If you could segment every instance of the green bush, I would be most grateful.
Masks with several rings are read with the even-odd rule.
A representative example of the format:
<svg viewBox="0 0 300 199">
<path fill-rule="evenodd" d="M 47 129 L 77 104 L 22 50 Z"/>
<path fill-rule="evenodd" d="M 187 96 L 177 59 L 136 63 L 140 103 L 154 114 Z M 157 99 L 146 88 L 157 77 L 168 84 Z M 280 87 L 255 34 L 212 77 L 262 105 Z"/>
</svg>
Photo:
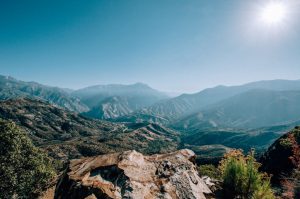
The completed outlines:
<svg viewBox="0 0 300 199">
<path fill-rule="evenodd" d="M 151 154 L 162 153 L 166 151 L 164 150 L 168 148 L 168 144 L 167 142 L 163 140 L 156 139 L 154 140 L 150 142 L 149 142 L 148 146 L 145 150 L 145 151 L 147 154 Z"/>
<path fill-rule="evenodd" d="M 207 176 L 214 179 L 220 179 L 220 173 L 218 169 L 214 165 L 210 164 L 204 164 L 206 165 L 201 165 L 198 167 L 199 175 L 202 176 Z"/>
<path fill-rule="evenodd" d="M 272 190 L 270 186 L 270 178 L 265 174 L 258 172 L 259 164 L 255 161 L 254 157 L 254 153 L 252 151 L 246 158 L 243 154 L 241 150 L 234 150 L 226 154 L 224 158 L 220 163 L 219 169 L 221 173 L 222 177 L 222 186 L 225 198 L 231 198 L 254 199 L 274 199 L 275 197 Z"/>
<path fill-rule="evenodd" d="M 35 147 L 25 133 L 12 122 L 0 120 L 0 198 L 6 199 L 11 198 L 36 198 L 49 182 L 55 176 L 55 172 L 52 166 L 51 161 L 46 154 L 39 149 Z"/>
<path fill-rule="evenodd" d="M 98 146 L 93 144 L 81 144 L 77 146 L 78 151 L 84 156 L 93 156 L 100 155 L 104 154 L 102 149 Z"/>
</svg>

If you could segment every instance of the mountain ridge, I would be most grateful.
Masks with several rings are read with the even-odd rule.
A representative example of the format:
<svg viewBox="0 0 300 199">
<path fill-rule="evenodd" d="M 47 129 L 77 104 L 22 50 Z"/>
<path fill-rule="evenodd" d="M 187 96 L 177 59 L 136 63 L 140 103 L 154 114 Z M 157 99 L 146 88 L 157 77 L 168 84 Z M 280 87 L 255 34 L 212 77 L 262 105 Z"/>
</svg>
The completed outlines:
<svg viewBox="0 0 300 199">
<path fill-rule="evenodd" d="M 64 108 L 68 109 L 72 111 L 81 112 L 87 111 L 88 107 L 81 103 L 79 99 L 72 96 L 67 92 L 63 89 L 56 87 L 47 86 L 34 82 L 27 82 L 19 80 L 9 76 L 4 76 L 0 75 L 0 99 L 3 100 L 23 97 L 32 98 L 42 99 L 50 102 Z"/>
<path fill-rule="evenodd" d="M 11 99 L 4 101 L 0 101 L 0 118 L 4 120 L 10 120 L 14 122 L 27 132 L 29 136 L 33 141 L 36 146 L 43 148 L 54 158 L 60 160 L 65 160 L 87 156 L 97 155 L 114 152 L 118 152 L 128 150 L 136 150 L 148 154 L 160 152 L 169 152 L 176 149 L 180 140 L 177 132 L 157 124 L 142 123 L 136 124 L 121 124 L 87 118 L 77 113 L 69 111 L 58 106 L 55 106 L 47 102 L 39 100 L 27 98 L 21 98 L 17 99 Z"/>
<path fill-rule="evenodd" d="M 265 126 L 279 125 L 283 123 L 296 121 L 300 119 L 300 109 L 297 102 L 300 100 L 300 91 L 279 91 L 260 89 L 254 89 L 234 96 L 212 105 L 201 111 L 180 120 L 174 122 L 175 129 L 181 128 L 190 129 L 207 127 L 208 128 L 220 127 L 245 128 L 257 128 Z"/>
<path fill-rule="evenodd" d="M 154 115 L 163 118 L 168 121 L 167 123 L 171 122 L 198 112 L 207 107 L 221 101 L 234 96 L 248 91 L 254 89 L 262 89 L 278 91 L 293 90 L 300 90 L 300 80 L 262 80 L 264 81 L 253 82 L 237 86 L 219 86 L 211 88 L 205 89 L 197 93 L 191 94 L 183 94 L 177 97 L 162 101 L 138 111 L 137 112 L 129 115 L 129 117 L 134 117 L 133 114 L 142 115 Z M 123 122 L 126 119 L 122 118 Z M 140 120 L 144 120 L 141 117 Z"/>
<path fill-rule="evenodd" d="M 111 119 L 127 115 L 135 111 L 140 109 L 151 105 L 159 101 L 169 98 L 167 95 L 148 86 L 148 85 L 141 83 L 135 83 L 137 84 L 125 85 L 118 84 L 102 85 L 98 85 L 84 88 L 73 92 L 72 95 L 79 98 L 85 104 L 91 109 L 87 112 L 83 114 L 93 118 L 104 119 Z"/>
</svg>

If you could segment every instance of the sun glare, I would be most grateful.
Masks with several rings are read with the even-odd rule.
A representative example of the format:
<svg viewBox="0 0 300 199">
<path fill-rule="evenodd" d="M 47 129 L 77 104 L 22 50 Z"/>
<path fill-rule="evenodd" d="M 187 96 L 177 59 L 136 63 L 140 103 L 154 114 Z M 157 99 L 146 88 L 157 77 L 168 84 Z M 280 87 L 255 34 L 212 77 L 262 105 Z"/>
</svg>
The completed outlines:
<svg viewBox="0 0 300 199">
<path fill-rule="evenodd" d="M 287 13 L 287 8 L 285 4 L 281 2 L 270 2 L 262 9 L 261 18 L 264 23 L 270 25 L 274 25 L 282 23 L 286 17 Z"/>
</svg>

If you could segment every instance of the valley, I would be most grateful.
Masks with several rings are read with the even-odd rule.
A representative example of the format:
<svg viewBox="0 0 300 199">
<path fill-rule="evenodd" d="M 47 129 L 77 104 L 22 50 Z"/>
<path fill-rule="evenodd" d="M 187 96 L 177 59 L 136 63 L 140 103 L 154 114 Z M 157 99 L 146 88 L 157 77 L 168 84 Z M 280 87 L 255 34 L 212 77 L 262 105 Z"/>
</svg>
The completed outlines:
<svg viewBox="0 0 300 199">
<path fill-rule="evenodd" d="M 44 101 L 22 98 L 20 99 L 13 99 L 0 102 L 0 118 L 7 120 L 13 121 L 24 129 L 32 140 L 34 144 L 47 150 L 52 157 L 59 160 L 67 160 L 77 158 L 84 156 L 89 156 L 133 149 L 149 154 L 164 152 L 169 152 L 178 148 L 179 138 L 178 133 L 170 129 L 154 124 L 141 123 L 131 124 L 121 124 L 91 119 L 85 117 L 78 114 L 52 105 Z"/>
<path fill-rule="evenodd" d="M 169 152 L 176 149 L 187 148 L 192 149 L 198 154 L 197 162 L 218 162 L 224 153 L 232 148 L 241 148 L 246 152 L 254 147 L 259 154 L 264 152 L 271 143 L 287 131 L 300 124 L 300 112 L 298 104 L 300 97 L 300 81 L 277 80 L 256 82 L 243 85 L 230 87 L 220 86 L 203 90 L 195 94 L 184 94 L 174 98 L 170 98 L 162 92 L 155 90 L 144 84 L 94 86 L 74 91 L 46 86 L 40 84 L 20 81 L 10 77 L 1 76 L 0 86 L 1 94 L 0 118 L 13 121 L 25 129 L 35 144 L 48 150 L 53 157 L 66 160 L 80 157 L 134 149 L 147 154 L 151 154 L 163 152 Z"/>
<path fill-rule="evenodd" d="M 255 157 L 264 163 L 262 169 L 269 173 L 284 172 L 284 166 L 277 168 L 272 168 L 272 161 L 281 161 L 274 157 L 274 153 L 287 153 L 292 154 L 292 149 L 276 151 L 272 147 L 278 144 L 279 140 L 287 139 L 284 134 L 300 124 L 300 110 L 298 104 L 300 100 L 300 81 L 276 80 L 251 83 L 240 86 L 229 87 L 219 86 L 215 88 L 206 89 L 196 94 L 185 94 L 172 98 L 143 84 L 96 86 L 74 91 L 46 86 L 40 84 L 20 81 L 10 77 L 1 76 L 0 87 L 1 91 L 0 110 L 0 119 L 3 124 L 7 121 L 14 123 L 23 130 L 36 147 L 43 150 L 53 159 L 56 171 L 61 173 L 68 166 L 68 162 L 72 160 L 98 156 L 102 161 L 106 161 L 107 154 L 125 154 L 129 151 L 146 155 L 165 154 L 171 154 L 175 151 L 189 149 L 193 151 L 193 161 L 198 165 L 219 165 L 225 155 L 239 148 L 248 154 L 255 149 Z M 276 182 L 275 176 L 272 180 Z M 75 189 L 74 194 L 78 194 Z"/>
</svg>

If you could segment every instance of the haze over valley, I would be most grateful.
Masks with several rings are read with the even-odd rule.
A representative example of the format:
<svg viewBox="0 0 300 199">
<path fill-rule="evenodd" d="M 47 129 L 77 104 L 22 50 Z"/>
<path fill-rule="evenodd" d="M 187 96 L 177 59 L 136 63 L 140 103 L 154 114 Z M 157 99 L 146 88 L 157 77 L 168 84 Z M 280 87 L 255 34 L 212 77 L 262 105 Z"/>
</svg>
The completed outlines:
<svg viewBox="0 0 300 199">
<path fill-rule="evenodd" d="M 107 129 L 105 136 L 111 135 L 115 136 L 120 132 L 131 130 L 138 131 L 151 125 L 148 137 L 144 138 L 152 143 L 154 138 L 150 138 L 162 129 L 168 133 L 155 138 L 166 146 L 168 145 L 161 136 L 173 137 L 175 148 L 185 147 L 190 148 L 212 145 L 210 150 L 211 158 L 214 158 L 214 145 L 218 145 L 215 151 L 219 151 L 221 147 L 225 153 L 227 147 L 232 148 L 241 148 L 247 151 L 254 146 L 258 151 L 263 151 L 276 139 L 291 128 L 300 124 L 300 112 L 298 104 L 300 97 L 300 80 L 271 80 L 254 82 L 238 86 L 219 86 L 202 90 L 194 94 L 183 94 L 173 98 L 142 83 L 138 83 L 131 85 L 121 85 L 117 84 L 92 86 L 78 90 L 73 90 L 48 86 L 33 82 L 25 82 L 6 76 L 0 76 L 1 98 L 2 102 L 1 111 L 2 118 L 11 119 L 34 132 L 31 138 L 40 144 L 65 141 L 71 142 L 76 147 L 82 146 L 78 143 L 83 134 L 98 135 L 101 128 Z M 130 137 L 119 135 L 122 142 Z M 101 138 L 95 137 L 89 139 L 88 143 Z M 77 155 L 72 157 L 80 157 L 80 153 L 76 151 Z M 121 145 L 114 150 L 122 150 Z M 145 150 L 138 147 L 137 150 Z M 152 151 L 145 146 L 146 150 Z M 80 120 L 78 124 L 74 121 Z M 101 154 L 108 152 L 104 150 Z M 136 145 L 136 141 L 131 140 Z"/>
</svg>

